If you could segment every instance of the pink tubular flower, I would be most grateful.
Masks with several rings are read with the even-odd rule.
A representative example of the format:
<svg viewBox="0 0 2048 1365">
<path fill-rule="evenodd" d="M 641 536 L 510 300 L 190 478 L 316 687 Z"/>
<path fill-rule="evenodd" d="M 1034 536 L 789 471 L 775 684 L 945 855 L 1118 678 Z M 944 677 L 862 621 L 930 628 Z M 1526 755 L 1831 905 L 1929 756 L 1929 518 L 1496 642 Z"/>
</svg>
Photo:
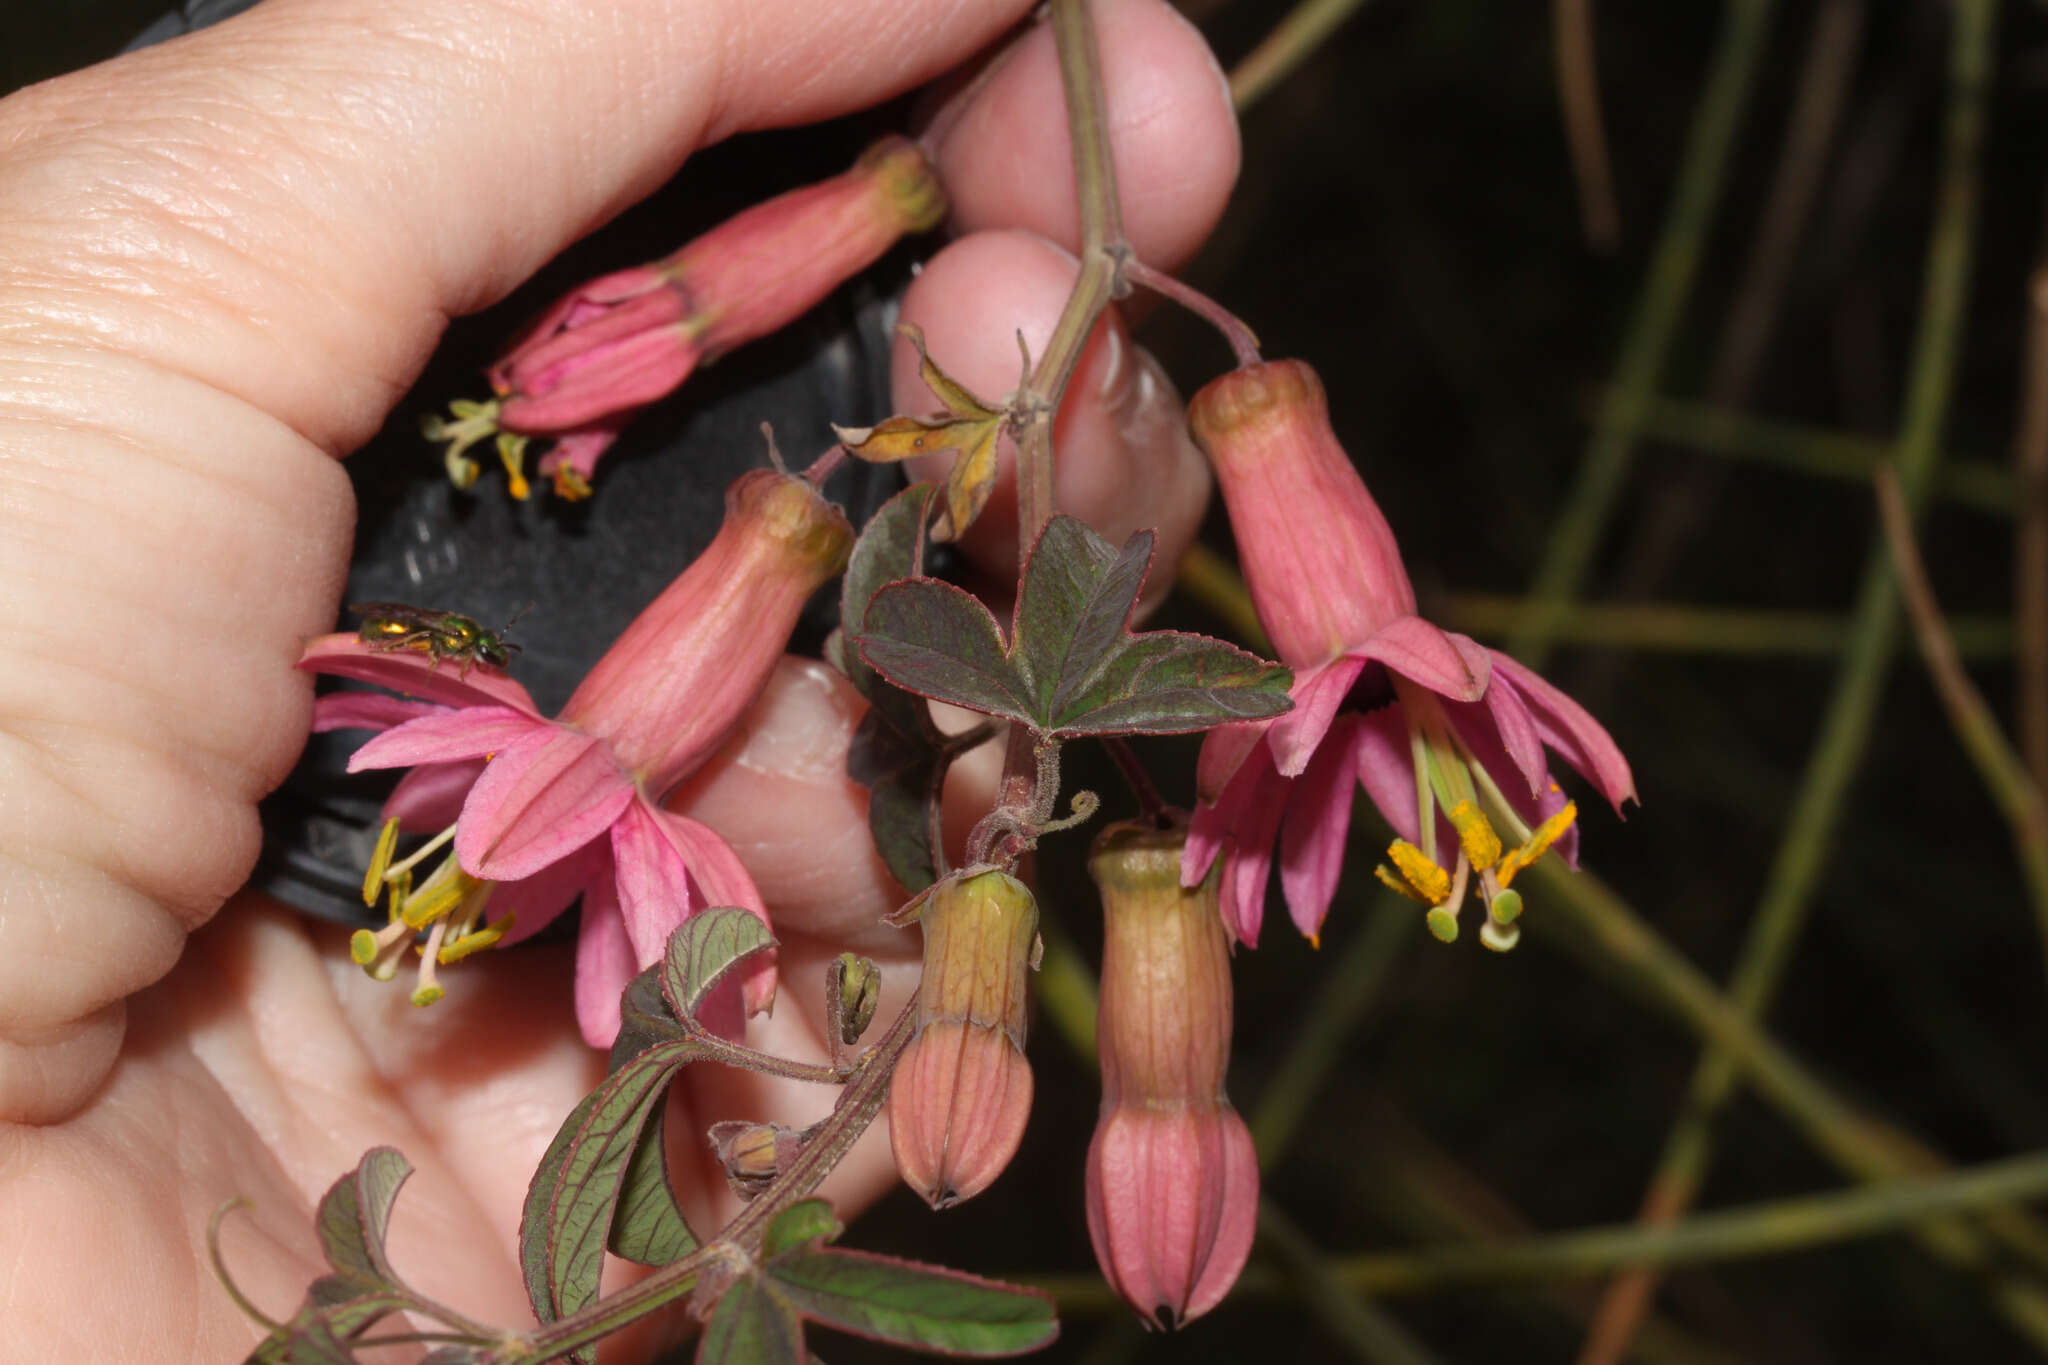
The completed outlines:
<svg viewBox="0 0 2048 1365">
<path fill-rule="evenodd" d="M 892 1150 L 902 1179 L 937 1209 L 973 1198 L 996 1179 L 1016 1153 L 1028 1118 L 1034 1089 L 1031 1069 L 1023 1053 L 1027 1007 L 1025 975 L 1037 938 L 1038 912 L 1029 888 L 1000 870 L 953 874 L 935 885 L 922 900 L 923 964 L 915 1035 L 894 1069 L 888 1103 Z"/>
<path fill-rule="evenodd" d="M 608 1046 L 619 1028 L 619 995 L 632 975 L 660 959 L 671 931 L 693 913 L 715 905 L 741 906 L 767 921 L 759 892 L 735 853 L 714 830 L 664 808 L 662 801 L 715 747 L 764 685 L 809 594 L 843 568 L 853 538 L 849 523 L 803 479 L 755 470 L 728 491 L 726 521 L 712 544 L 623 633 L 552 721 L 540 715 L 523 687 L 493 668 L 440 669 L 422 652 L 388 650 L 345 633 L 310 641 L 299 667 L 387 686 L 406 698 L 347 691 L 318 699 L 314 729 L 380 729 L 351 759 L 350 770 L 410 767 L 384 808 L 389 823 L 365 895 L 390 885 L 393 922 L 380 934 L 359 933 L 353 953 L 374 975 L 389 976 L 417 931 L 427 931 L 417 1004 L 440 998 L 433 966 L 540 930 L 581 894 L 584 902 L 576 975 L 576 1008 L 582 1031 L 592 1046 Z M 774 1002 L 775 968 L 771 958 L 745 976 L 739 997 L 714 995 L 705 1023 L 728 1035 Z M 388 853 L 398 828 L 441 831 L 426 849 L 393 866 Z M 416 886 L 410 867 L 451 841 L 454 854 Z"/>
<path fill-rule="evenodd" d="M 1105 934 L 1098 1025 L 1104 1099 L 1086 1165 L 1086 1211 L 1091 1240 L 1106 1281 L 1152 1325 L 1180 1326 L 1214 1308 L 1235 1282 L 1253 1242 L 1259 1187 L 1258 1165 L 1249 1130 L 1223 1093 L 1233 1017 L 1227 938 L 1218 912 L 1216 876 L 1189 890 L 1179 885 L 1185 831 L 1121 823 L 1099 836 L 1088 864 L 1103 898 Z"/>
<path fill-rule="evenodd" d="M 465 487 L 477 476 L 462 450 L 497 431 L 515 496 L 524 497 L 523 438 L 552 436 L 557 443 L 538 468 L 564 497 L 585 497 L 598 459 L 637 409 L 672 392 L 698 367 L 788 324 L 910 232 L 924 231 L 941 220 L 947 204 L 932 169 L 913 143 L 892 136 L 871 147 L 850 171 L 747 209 L 660 261 L 607 274 L 565 294 L 488 373 L 497 402 L 456 406 L 457 422 L 430 421 L 429 437 L 449 441 L 450 476 Z"/>
<path fill-rule="evenodd" d="M 1191 402 L 1190 424 L 1217 471 L 1254 603 L 1281 657 L 1295 671 L 1294 710 L 1274 720 L 1225 726 L 1206 737 L 1197 774 L 1202 804 L 1192 821 L 1182 881 L 1197 885 L 1222 854 L 1222 919 L 1239 941 L 1256 945 L 1277 835 L 1282 886 L 1300 932 L 1315 939 L 1334 895 L 1356 781 L 1398 834 L 1379 879 L 1430 908 L 1428 923 L 1439 939 L 1456 938 L 1458 909 L 1474 885 L 1489 910 L 1481 941 L 1500 951 L 1515 945 L 1520 901 L 1512 878 L 1552 846 L 1576 865 L 1576 811 L 1548 774 L 1546 747 L 1589 781 L 1616 807 L 1635 796 L 1629 765 L 1605 730 L 1572 700 L 1516 660 L 1421 619 L 1393 534 L 1331 428 L 1323 386 L 1308 364 L 1283 360 L 1239 369 L 1209 384 Z"/>
</svg>

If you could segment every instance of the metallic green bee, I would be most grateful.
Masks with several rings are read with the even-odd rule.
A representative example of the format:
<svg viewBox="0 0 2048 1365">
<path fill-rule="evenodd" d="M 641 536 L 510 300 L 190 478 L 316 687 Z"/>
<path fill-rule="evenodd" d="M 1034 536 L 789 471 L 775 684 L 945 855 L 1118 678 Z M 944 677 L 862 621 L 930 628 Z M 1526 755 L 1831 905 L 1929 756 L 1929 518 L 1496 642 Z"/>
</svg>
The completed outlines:
<svg viewBox="0 0 2048 1365">
<path fill-rule="evenodd" d="M 390 601 L 377 601 L 350 605 L 349 611 L 363 618 L 358 631 L 358 639 L 378 650 L 407 649 L 427 654 L 435 667 L 444 659 L 461 659 L 463 676 L 479 661 L 504 670 L 521 646 L 504 639 L 505 627 L 494 633 L 463 615 Z"/>
</svg>

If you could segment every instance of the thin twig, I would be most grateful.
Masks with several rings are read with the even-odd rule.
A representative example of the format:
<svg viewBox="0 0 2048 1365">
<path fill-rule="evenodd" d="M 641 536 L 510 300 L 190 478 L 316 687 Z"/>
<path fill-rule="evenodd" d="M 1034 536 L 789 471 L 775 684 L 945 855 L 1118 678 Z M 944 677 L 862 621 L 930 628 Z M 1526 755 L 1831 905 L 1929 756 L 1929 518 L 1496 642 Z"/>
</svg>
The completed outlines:
<svg viewBox="0 0 2048 1365">
<path fill-rule="evenodd" d="M 1923 656 L 1956 735 L 2010 827 L 2023 869 L 2045 949 L 2048 953 L 2048 807 L 2019 755 L 2008 742 L 1991 710 L 1967 675 L 1943 617 L 1915 540 L 1909 514 L 1893 471 L 1888 467 L 1879 470 L 1877 489 L 1885 536 L 1899 576 L 1900 586 Z"/>
<path fill-rule="evenodd" d="M 1238 112 L 1246 111 L 1306 60 L 1353 12 L 1362 7 L 1364 0 L 1302 0 L 1229 74 L 1229 89 Z"/>
<path fill-rule="evenodd" d="M 1640 433 L 1647 441 L 1780 466 L 1818 477 L 1867 484 L 1878 466 L 1893 458 L 1893 442 L 1817 426 L 1757 417 L 1723 407 L 1671 398 L 1655 398 L 1646 407 Z M 1958 460 L 1944 455 L 1928 489 L 1930 496 L 2004 519 L 2014 518 L 2021 511 L 2022 493 L 2019 481 L 2006 469 L 1983 459 Z"/>
<path fill-rule="evenodd" d="M 2020 642 L 2017 692 L 2020 744 L 2037 789 L 2048 789 L 2048 262 L 2034 272 L 2028 288 L 2029 316 L 2024 377 L 2022 418 L 2015 444 L 2013 467 L 2021 497 L 2014 499 L 2021 519 L 2016 542 L 2015 614 Z"/>
<path fill-rule="evenodd" d="M 1745 1018 L 1759 1020 L 1773 998 L 1803 929 L 1847 789 L 1868 737 L 1897 637 L 1896 594 L 1890 556 L 1874 546 L 1854 611 L 1855 625 L 1822 726 L 1731 983 L 1730 994 Z M 1949 99 L 1935 212 L 1925 273 L 1922 310 L 1898 447 L 1899 478 L 1909 505 L 1918 505 L 1935 465 L 1962 336 L 1995 18 L 1995 0 L 1960 0 L 1953 10 Z M 1734 1089 L 1739 1067 L 1728 1050 L 1717 1042 L 1702 1058 L 1644 1197 L 1642 1215 L 1645 1223 L 1671 1222 L 1690 1205 L 1710 1165 L 1713 1119 Z M 1619 1309 L 1581 1361 L 1616 1359 L 1630 1327 Z M 1644 1280 L 1633 1295 L 1646 1306 L 1653 1284 Z"/>
<path fill-rule="evenodd" d="M 1538 667 L 1548 654 L 1557 619 L 1578 590 L 1603 534 L 1640 432 L 1643 407 L 1659 383 L 1692 288 L 1725 181 L 1727 163 L 1766 44 L 1773 0 L 1729 0 L 1704 92 L 1693 119 L 1677 185 L 1615 367 L 1612 390 L 1582 458 L 1576 482 L 1555 527 L 1531 588 L 1536 608 L 1511 642 L 1511 651 Z"/>
<path fill-rule="evenodd" d="M 1842 613 L 1703 607 L 1669 604 L 1579 604 L 1571 606 L 1553 637 L 1560 642 L 1589 647 L 1654 652 L 1805 657 L 1837 657 L 1853 636 L 1854 618 Z M 1457 593 L 1442 600 L 1433 613 L 1442 623 L 1477 635 L 1497 637 L 1507 635 L 1532 607 L 1526 598 Z M 2015 643 L 2012 622 L 2002 614 L 1958 618 L 1954 623 L 1958 647 L 1971 659 L 2000 660 L 2011 657 Z"/>
<path fill-rule="evenodd" d="M 1610 158 L 1600 110 L 1593 25 L 1592 0 L 1553 0 L 1553 38 L 1557 81 L 1575 182 L 1578 188 L 1583 231 L 1589 243 L 1602 252 L 1613 251 L 1620 238 L 1619 217 Z"/>
<path fill-rule="evenodd" d="M 1359 1022 L 1376 998 L 1401 949 L 1409 942 L 1420 919 L 1412 903 L 1385 894 L 1376 900 L 1364 926 L 1355 931 L 1341 956 L 1327 966 L 1320 989 L 1303 1012 L 1283 1056 L 1247 1117 L 1262 1171 L 1272 1169 L 1293 1140 L 1315 1096 L 1347 1046 L 1355 1039 Z"/>
<path fill-rule="evenodd" d="M 1315 1309 L 1319 1321 L 1356 1359 L 1369 1365 L 1432 1365 L 1438 1359 L 1399 1322 L 1363 1294 L 1356 1292 L 1292 1219 L 1270 1200 L 1261 1200 L 1258 1219 L 1259 1246 L 1284 1266 L 1299 1294 Z"/>
</svg>

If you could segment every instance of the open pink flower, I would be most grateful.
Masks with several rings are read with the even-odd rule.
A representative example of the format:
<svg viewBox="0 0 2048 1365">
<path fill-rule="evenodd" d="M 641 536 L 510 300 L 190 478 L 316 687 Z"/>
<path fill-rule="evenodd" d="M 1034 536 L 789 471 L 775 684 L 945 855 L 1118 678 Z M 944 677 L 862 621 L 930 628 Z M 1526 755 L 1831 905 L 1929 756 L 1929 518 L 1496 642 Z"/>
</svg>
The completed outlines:
<svg viewBox="0 0 2048 1365">
<path fill-rule="evenodd" d="M 489 371 L 495 402 L 456 404 L 454 421 L 431 420 L 428 437 L 449 442 L 449 473 L 466 487 L 478 472 L 462 451 L 496 432 L 516 497 L 527 496 L 522 464 L 525 437 L 553 437 L 557 443 L 538 466 L 563 497 L 585 497 L 598 460 L 636 410 L 672 392 L 700 366 L 790 323 L 908 234 L 937 224 L 947 204 L 931 167 L 914 143 L 893 136 L 876 143 L 844 174 L 786 193 L 743 211 L 661 260 L 588 280 L 559 299 Z"/>
<path fill-rule="evenodd" d="M 1192 821 L 1182 880 L 1195 886 L 1224 855 L 1221 914 L 1240 942 L 1256 944 L 1277 840 L 1281 879 L 1291 916 L 1303 934 L 1316 938 L 1335 891 L 1350 819 L 1353 783 L 1362 786 L 1397 834 L 1380 880 L 1430 907 L 1429 926 L 1442 939 L 1456 938 L 1458 909 L 1474 885 L 1489 909 L 1481 941 L 1503 951 L 1519 938 L 1513 876 L 1553 846 L 1576 865 L 1576 808 L 1550 778 L 1546 748 L 1589 781 L 1617 808 L 1635 796 L 1629 765 L 1605 730 L 1571 699 L 1514 659 L 1421 619 L 1393 534 L 1331 428 L 1324 390 L 1312 368 L 1296 360 L 1248 366 L 1210 383 L 1190 404 L 1192 429 L 1216 468 L 1253 600 L 1282 660 L 1295 669 L 1294 710 L 1274 720 L 1224 726 L 1206 738 L 1197 775 L 1202 803 Z"/>
<path fill-rule="evenodd" d="M 314 729 L 362 728 L 382 731 L 355 752 L 349 770 L 407 767 L 384 812 L 400 829 L 442 832 L 422 853 L 374 874 L 392 886 L 393 923 L 380 935 L 358 935 L 357 960 L 384 976 L 417 932 L 427 931 L 418 1002 L 439 998 L 433 965 L 539 931 L 581 894 L 584 906 L 576 975 L 577 1015 L 587 1041 L 605 1047 L 619 1029 L 619 993 L 634 974 L 660 959 L 672 929 L 711 905 L 742 906 L 767 922 L 760 894 L 736 854 L 714 830 L 664 808 L 663 800 L 717 745 L 764 685 L 809 594 L 843 567 L 853 536 L 844 516 L 802 479 L 755 470 L 731 486 L 725 524 L 708 549 L 638 617 L 588 675 L 555 719 L 543 717 L 519 683 L 490 667 L 440 668 L 424 653 L 384 649 L 345 633 L 310 641 L 299 667 L 385 686 L 407 697 L 351 692 L 323 696 L 316 705 Z M 708 1024 L 730 1035 L 774 1000 L 776 967 L 766 958 L 745 975 L 739 994 L 713 1000 Z M 415 887 L 409 869 L 424 855 L 452 842 L 453 855 Z"/>
</svg>

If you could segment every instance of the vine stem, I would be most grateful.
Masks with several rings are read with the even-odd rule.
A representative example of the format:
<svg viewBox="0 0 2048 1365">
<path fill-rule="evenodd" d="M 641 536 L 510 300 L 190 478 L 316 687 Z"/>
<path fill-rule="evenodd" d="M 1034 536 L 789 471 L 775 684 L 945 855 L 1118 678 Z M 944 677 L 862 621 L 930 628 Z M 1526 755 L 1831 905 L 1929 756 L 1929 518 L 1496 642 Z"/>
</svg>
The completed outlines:
<svg viewBox="0 0 2048 1365">
<path fill-rule="evenodd" d="M 2006 739 L 1991 708 L 1964 671 L 1956 645 L 1944 619 L 1914 537 L 1910 513 L 1892 469 L 1880 469 L 1877 485 L 1883 527 L 1921 652 L 1958 739 L 2009 825 L 2022 865 L 2043 945 L 2048 948 L 2048 810 L 2026 764 Z"/>
<path fill-rule="evenodd" d="M 1120 269 L 1130 252 L 1124 238 L 1094 27 L 1086 0 L 1051 0 L 1049 11 L 1062 77 L 1074 165 L 1081 234 L 1080 274 L 1017 402 L 1021 415 L 1013 429 L 1017 450 L 1018 566 L 1021 574 L 1044 527 L 1055 513 L 1053 422 L 1091 332 L 1121 287 Z M 1052 797 L 1037 791 L 1041 757 L 1027 727 L 1012 725 L 995 813 L 1011 822 Z"/>
</svg>

